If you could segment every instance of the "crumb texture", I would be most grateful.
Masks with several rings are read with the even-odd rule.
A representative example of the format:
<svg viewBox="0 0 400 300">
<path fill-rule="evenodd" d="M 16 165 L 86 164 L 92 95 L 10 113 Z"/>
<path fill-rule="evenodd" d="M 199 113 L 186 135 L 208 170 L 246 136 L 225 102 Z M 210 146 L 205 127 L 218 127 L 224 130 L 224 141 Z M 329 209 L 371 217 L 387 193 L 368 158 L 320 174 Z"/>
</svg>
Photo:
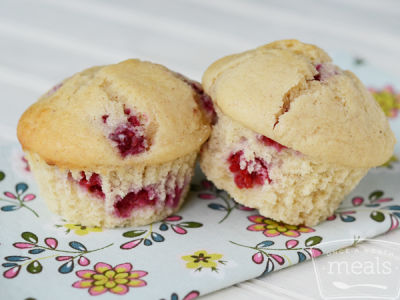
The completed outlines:
<svg viewBox="0 0 400 300">
<path fill-rule="evenodd" d="M 339 205 L 343 199 L 358 183 L 367 172 L 369 168 L 352 168 L 339 165 L 319 162 L 302 153 L 284 146 L 243 126 L 238 122 L 225 115 L 217 108 L 218 121 L 209 140 L 203 147 L 200 159 L 200 165 L 209 180 L 213 181 L 218 188 L 224 189 L 237 201 L 242 204 L 259 210 L 262 215 L 280 221 L 296 225 L 302 224 L 313 226 L 329 217 Z"/>
<path fill-rule="evenodd" d="M 89 226 L 99 226 L 109 228 L 127 226 L 139 226 L 158 221 L 175 212 L 180 208 L 189 189 L 189 184 L 192 176 L 197 153 L 193 152 L 171 162 L 143 167 L 135 167 L 103 168 L 87 170 L 71 170 L 48 165 L 38 154 L 26 151 L 26 155 L 39 186 L 41 196 L 45 199 L 50 210 L 71 222 Z"/>
</svg>

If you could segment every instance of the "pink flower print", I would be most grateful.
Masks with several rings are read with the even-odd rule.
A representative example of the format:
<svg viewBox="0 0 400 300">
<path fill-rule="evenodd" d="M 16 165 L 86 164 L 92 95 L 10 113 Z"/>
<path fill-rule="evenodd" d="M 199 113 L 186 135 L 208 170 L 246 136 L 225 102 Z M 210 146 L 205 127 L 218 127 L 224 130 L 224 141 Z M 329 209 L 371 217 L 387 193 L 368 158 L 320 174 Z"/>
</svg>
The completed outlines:
<svg viewBox="0 0 400 300">
<path fill-rule="evenodd" d="M 88 291 L 91 296 L 97 296 L 103 294 L 108 291 L 115 294 L 122 295 L 127 294 L 130 288 L 142 287 L 147 285 L 146 281 L 140 279 L 148 274 L 146 271 L 134 270 L 130 263 L 126 263 L 120 264 L 114 267 L 104 262 L 99 262 L 94 266 L 94 270 L 81 270 L 76 272 L 76 275 L 82 279 L 72 284 L 73 287 L 83 289 L 88 288 Z"/>
<path fill-rule="evenodd" d="M 304 226 L 299 226 L 286 224 L 282 222 L 278 222 L 260 215 L 253 215 L 248 217 L 249 220 L 256 224 L 249 225 L 246 230 L 253 231 L 263 231 L 263 234 L 268 237 L 273 237 L 277 236 L 282 235 L 289 237 L 297 237 L 301 235 L 301 233 L 308 233 L 316 231 L 312 228 Z"/>
</svg>

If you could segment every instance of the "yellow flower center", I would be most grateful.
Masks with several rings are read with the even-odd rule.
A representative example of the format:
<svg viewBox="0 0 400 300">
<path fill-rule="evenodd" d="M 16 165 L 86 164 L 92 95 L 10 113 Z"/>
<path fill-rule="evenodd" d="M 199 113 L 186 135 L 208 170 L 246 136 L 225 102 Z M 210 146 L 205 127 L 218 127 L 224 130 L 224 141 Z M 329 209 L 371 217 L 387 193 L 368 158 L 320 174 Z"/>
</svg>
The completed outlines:
<svg viewBox="0 0 400 300">
<path fill-rule="evenodd" d="M 127 278 L 129 275 L 129 273 L 125 272 L 121 273 L 116 274 L 114 278 L 116 279 L 120 279 Z M 137 275 L 139 274 L 135 274 Z M 137 277 L 139 276 L 135 276 Z"/>
<path fill-rule="evenodd" d="M 114 281 L 118 284 L 125 284 L 129 282 L 129 280 L 125 278 L 116 278 Z"/>
<path fill-rule="evenodd" d="M 262 221 L 265 223 L 265 224 L 277 226 L 279 224 L 277 222 L 271 219 L 266 219 Z"/>
<path fill-rule="evenodd" d="M 104 273 L 104 274 L 107 278 L 111 279 L 114 278 L 115 274 L 116 276 L 116 272 L 113 270 L 109 270 Z"/>
<path fill-rule="evenodd" d="M 95 274 L 94 276 L 93 274 L 94 284 L 94 285 L 99 286 L 101 286 L 105 284 L 108 280 L 108 278 L 102 274 Z"/>
<path fill-rule="evenodd" d="M 299 228 L 298 226 L 286 224 L 281 222 L 277 222 L 273 220 L 269 219 L 266 219 L 262 221 L 265 224 L 264 227 L 267 230 L 274 230 L 274 229 L 281 233 L 286 232 L 289 230 L 298 230 Z"/>
<path fill-rule="evenodd" d="M 279 225 L 279 227 L 278 225 L 276 229 L 280 232 L 286 232 L 288 229 L 285 227 L 281 225 Z"/>
<path fill-rule="evenodd" d="M 129 280 L 127 279 L 128 273 L 122 273 L 118 274 L 113 270 L 108 270 L 103 274 L 94 274 L 92 278 L 94 279 L 94 285 L 97 286 L 103 286 L 109 289 L 113 288 L 118 284 L 124 284 L 128 283 Z"/>
<path fill-rule="evenodd" d="M 107 282 L 106 282 L 104 286 L 107 288 L 112 288 L 116 286 L 117 284 L 117 283 L 111 280 Z"/>
</svg>

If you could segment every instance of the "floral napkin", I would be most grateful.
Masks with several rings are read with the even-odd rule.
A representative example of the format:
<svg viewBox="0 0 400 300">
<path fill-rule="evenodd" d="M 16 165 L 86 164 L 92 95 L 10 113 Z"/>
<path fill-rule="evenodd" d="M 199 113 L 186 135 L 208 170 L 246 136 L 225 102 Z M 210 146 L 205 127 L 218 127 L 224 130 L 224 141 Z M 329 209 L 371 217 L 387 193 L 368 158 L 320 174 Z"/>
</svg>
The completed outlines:
<svg viewBox="0 0 400 300">
<path fill-rule="evenodd" d="M 219 190 L 198 171 L 195 177 L 186 203 L 179 213 L 160 222 L 140 227 L 109 230 L 72 224 L 50 213 L 40 197 L 27 163 L 18 145 L 0 141 L 0 256 L 2 272 L 0 283 L 3 299 L 87 299 L 101 295 L 100 299 L 155 299 L 188 300 L 234 284 L 296 264 L 357 242 L 398 228 L 400 217 L 400 163 L 397 159 L 400 155 L 399 146 L 392 158 L 384 165 L 371 171 L 345 200 L 337 211 L 323 223 L 314 227 L 288 225 L 260 216 L 257 211 L 238 204 L 223 191 Z M 376 98 L 389 118 L 398 140 L 400 140 L 400 119 L 397 115 L 400 105 L 400 97 L 381 74 L 370 67 L 361 59 L 352 59 L 346 56 L 341 59 L 343 67 L 351 68 L 369 85 Z M 348 240 L 333 247 L 326 248 L 324 242 Z"/>
</svg>

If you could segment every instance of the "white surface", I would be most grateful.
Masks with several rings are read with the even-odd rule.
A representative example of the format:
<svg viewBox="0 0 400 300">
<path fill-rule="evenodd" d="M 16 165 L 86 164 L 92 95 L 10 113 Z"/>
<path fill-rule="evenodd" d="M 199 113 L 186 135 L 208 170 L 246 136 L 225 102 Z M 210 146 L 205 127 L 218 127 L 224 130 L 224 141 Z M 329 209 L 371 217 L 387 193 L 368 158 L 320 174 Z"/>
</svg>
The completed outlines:
<svg viewBox="0 0 400 300">
<path fill-rule="evenodd" d="M 1 103 L 0 120 L 0 135 L 11 140 L 15 138 L 15 128 L 19 117 L 28 105 L 47 89 L 65 77 L 88 66 L 111 63 L 130 57 L 137 57 L 158 62 L 198 80 L 207 66 L 216 59 L 224 55 L 257 46 L 276 39 L 293 38 L 317 44 L 329 51 L 343 51 L 362 57 L 390 74 L 400 77 L 399 59 L 400 47 L 400 0 L 334 0 L 330 1 L 292 0 L 281 1 L 233 0 L 172 0 L 140 1 L 122 0 L 118 1 L 94 0 L 0 0 L 0 98 Z M 234 299 L 315 299 L 319 297 L 311 262 L 307 262 L 261 278 L 203 297 L 208 300 L 225 298 Z M 381 239 L 400 242 L 400 230 Z"/>
</svg>

